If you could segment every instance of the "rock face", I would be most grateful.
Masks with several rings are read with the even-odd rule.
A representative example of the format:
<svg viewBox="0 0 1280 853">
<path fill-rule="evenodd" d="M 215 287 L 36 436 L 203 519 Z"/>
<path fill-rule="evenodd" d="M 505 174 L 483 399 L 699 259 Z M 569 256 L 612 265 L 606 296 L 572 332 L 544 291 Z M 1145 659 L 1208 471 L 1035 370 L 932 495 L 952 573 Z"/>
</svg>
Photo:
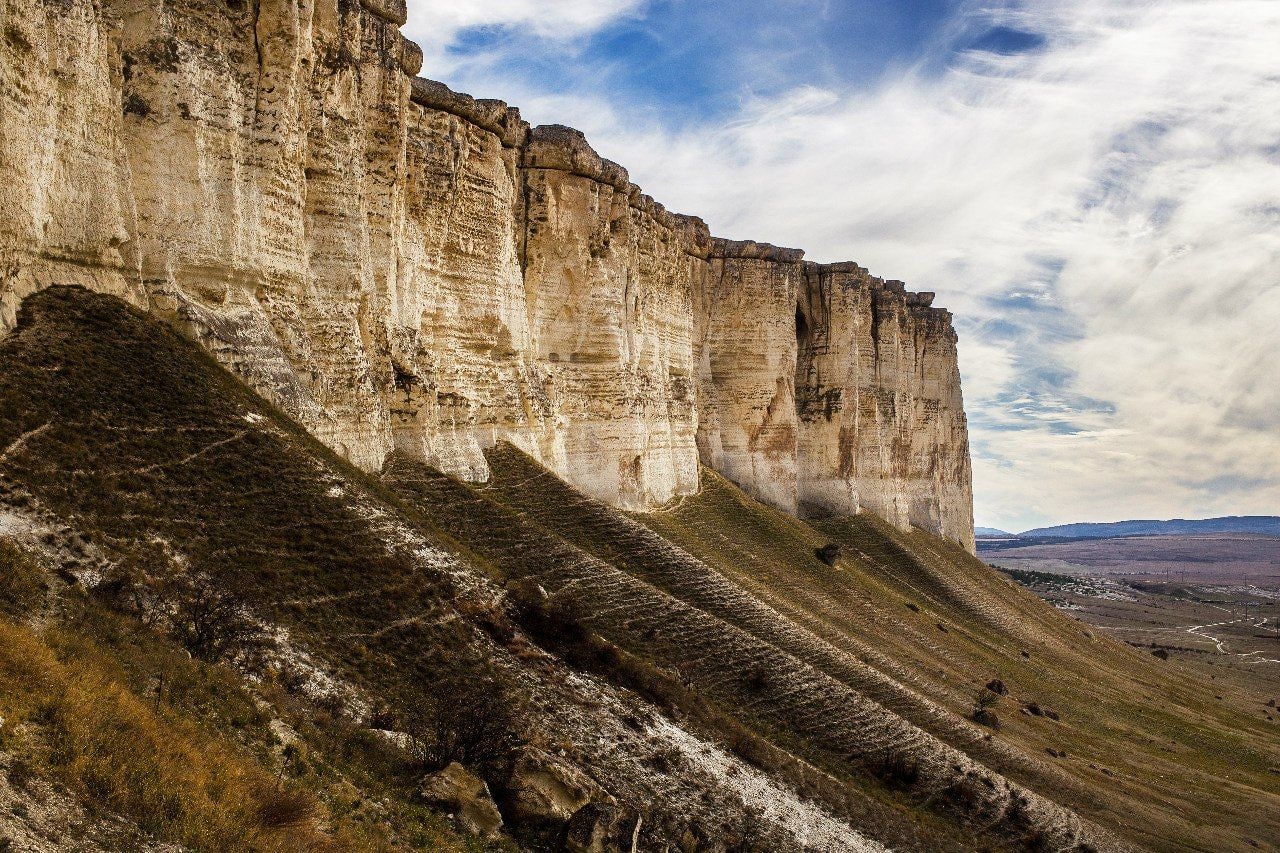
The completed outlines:
<svg viewBox="0 0 1280 853">
<path fill-rule="evenodd" d="M 418 792 L 419 799 L 432 806 L 444 809 L 456 819 L 461 827 L 469 834 L 488 838 L 497 836 L 503 825 L 502 816 L 492 799 L 487 784 L 454 761 L 443 769 L 421 780 Z"/>
<path fill-rule="evenodd" d="M 0 329 L 8 328 L 23 297 L 53 283 L 75 283 L 120 296 L 167 317 L 332 448 L 373 471 L 397 448 L 467 480 L 487 478 L 483 449 L 510 440 L 591 496 L 640 511 L 696 490 L 700 459 L 781 510 L 806 515 L 875 511 L 899 526 L 915 525 L 973 547 L 966 429 L 949 314 L 856 266 L 805 264 L 799 251 L 712 239 L 701 220 L 669 214 L 569 127 L 530 127 L 503 102 L 473 99 L 417 75 L 423 54 L 399 34 L 404 0 L 260 0 L 4 0 L 0 58 Z"/>
<path fill-rule="evenodd" d="M 854 263 L 820 265 L 802 261 L 803 252 L 761 244 L 716 240 L 712 252 L 709 271 L 696 295 L 699 424 L 698 443 L 703 460 L 762 501 L 801 517 L 845 516 L 867 509 L 905 530 L 915 525 L 973 549 L 971 470 L 954 332 L 948 312 L 932 307 L 933 294 L 908 294 L 901 282 L 879 280 Z"/>
</svg>

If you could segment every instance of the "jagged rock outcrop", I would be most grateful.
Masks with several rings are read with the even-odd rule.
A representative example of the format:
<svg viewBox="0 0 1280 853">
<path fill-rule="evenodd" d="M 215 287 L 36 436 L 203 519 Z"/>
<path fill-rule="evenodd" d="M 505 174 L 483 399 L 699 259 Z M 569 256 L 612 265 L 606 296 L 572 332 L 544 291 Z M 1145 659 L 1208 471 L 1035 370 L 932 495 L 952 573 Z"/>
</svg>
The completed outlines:
<svg viewBox="0 0 1280 853">
<path fill-rule="evenodd" d="M 483 480 L 488 473 L 483 451 L 502 439 L 518 445 L 591 496 L 627 509 L 647 509 L 697 489 L 699 458 L 775 506 L 797 514 L 876 512 L 900 526 L 915 525 L 973 546 L 968 451 L 950 315 L 854 266 L 805 264 L 799 251 L 712 239 L 701 220 L 671 214 L 632 184 L 624 168 L 599 157 L 577 131 L 557 126 L 531 128 L 504 102 L 471 98 L 419 77 L 423 52 L 400 34 L 404 0 L 322 0 L 301 6 L 276 0 L 5 0 L 0 90 L 0 327 L 10 327 L 23 297 L 53 283 L 76 283 L 124 297 L 168 317 L 332 448 L 373 471 L 397 448 L 464 479 Z"/>
</svg>

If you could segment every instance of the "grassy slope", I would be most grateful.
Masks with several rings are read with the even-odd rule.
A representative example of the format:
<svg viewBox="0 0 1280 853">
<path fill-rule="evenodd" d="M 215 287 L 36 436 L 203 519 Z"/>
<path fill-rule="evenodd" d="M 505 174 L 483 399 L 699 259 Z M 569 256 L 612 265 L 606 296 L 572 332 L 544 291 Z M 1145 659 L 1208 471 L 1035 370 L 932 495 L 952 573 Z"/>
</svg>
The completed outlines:
<svg viewBox="0 0 1280 853">
<path fill-rule="evenodd" d="M 1275 836 L 1275 731 L 1240 714 L 1236 699 L 1118 645 L 1096 638 L 967 556 L 924 535 L 905 537 L 865 519 L 810 526 L 768 511 L 708 472 L 702 494 L 638 521 L 584 500 L 510 450 L 494 453 L 494 484 L 475 490 L 404 462 L 389 471 L 398 495 L 341 462 L 175 335 L 111 300 L 60 288 L 28 299 L 19 329 L 0 343 L 0 473 L 87 534 L 89 550 L 146 566 L 178 542 L 189 567 L 253 598 L 256 607 L 335 663 L 360 687 L 396 706 L 413 706 L 439 682 L 442 649 L 460 655 L 489 616 L 456 612 L 452 581 L 401 547 L 376 515 L 393 515 L 422 537 L 500 579 L 537 578 L 581 625 L 529 623 L 569 659 L 692 715 L 693 723 L 902 849 L 941 849 L 1038 841 L 1036 821 L 1019 823 L 1013 797 L 994 811 L 943 766 L 918 769 L 935 786 L 927 796 L 902 782 L 918 768 L 877 764 L 860 752 L 872 730 L 905 749 L 921 746 L 911 727 L 887 725 L 873 713 L 880 705 L 989 766 L 1151 847 L 1226 850 Z M 354 732 L 283 695 L 275 697 L 324 755 L 315 784 L 334 821 L 360 823 L 359 792 L 391 802 L 392 843 L 443 831 L 404 801 L 411 780 Z M 244 761 L 263 763 L 261 744 L 198 704 L 170 712 Z M 125 662 L 127 690 L 142 696 L 160 652 L 132 652 L 96 619 L 77 628 L 88 642 Z M 990 742 L 963 720 L 977 687 L 998 674 L 1014 692 L 996 707 L 1006 725 Z M 1061 723 L 1016 714 L 1015 700 L 1038 700 L 1062 712 Z M 835 539 L 846 552 L 835 570 L 814 559 L 812 549 Z M 1045 746 L 1066 750 L 1068 759 L 1048 759 Z M 777 621 L 760 601 L 792 618 Z"/>
<path fill-rule="evenodd" d="M 233 669 L 195 659 L 171 640 L 105 608 L 81 588 L 63 586 L 40 558 L 0 539 L 0 574 L 29 581 L 55 609 L 43 610 L 28 598 L 23 612 L 0 613 L 0 745 L 6 783 L 27 796 L 41 797 L 32 780 L 51 782 L 87 808 L 86 823 L 59 826 L 52 841 L 80 849 L 131 849 L 155 838 L 201 851 L 260 851 L 264 853 L 420 849 L 480 853 L 483 847 L 456 834 L 443 816 L 406 801 L 395 783 L 400 759 L 382 740 L 270 682 L 249 684 Z M 116 816 L 124 818 L 123 828 L 105 840 L 97 836 Z M 17 830 L 25 815 L 16 813 L 0 820 Z M 280 730 L 290 739 L 286 761 Z M 40 616 L 36 627 L 21 619 Z"/>
<path fill-rule="evenodd" d="M 683 717 L 704 736 L 724 744 L 754 765 L 782 776 L 805 795 L 823 803 L 860 830 L 897 849 L 970 850 L 979 842 L 975 835 L 938 816 L 917 810 L 915 802 L 862 775 L 853 786 L 844 766 L 816 766 L 805 760 L 825 757 L 807 750 L 782 726 L 757 714 L 741 715 L 735 698 L 744 673 L 723 673 L 722 660 L 737 661 L 740 654 L 767 661 L 770 649 L 707 619 L 703 611 L 630 574 L 560 534 L 541 512 L 573 528 L 583 520 L 567 510 L 572 499 L 605 512 L 609 518 L 625 522 L 625 517 L 582 498 L 513 448 L 505 447 L 488 456 L 494 479 L 492 486 L 473 488 L 408 459 L 394 457 L 385 474 L 388 483 L 410 502 L 484 556 L 509 587 L 531 582 L 551 594 L 551 608 L 536 618 L 523 620 L 541 642 L 583 669 L 632 689 L 675 715 Z M 505 503 L 502 485 L 514 481 L 533 485 L 540 512 Z"/>
<path fill-rule="evenodd" d="M 104 562 L 142 572 L 167 561 L 170 551 L 180 551 L 187 572 L 206 575 L 252 602 L 255 609 L 343 667 L 353 682 L 392 703 L 411 707 L 441 676 L 441 654 L 465 649 L 471 629 L 448 616 L 448 580 L 389 543 L 343 492 L 380 489 L 271 409 L 181 337 L 112 299 L 57 287 L 26 300 L 17 330 L 0 341 L 0 471 L 5 499 L 26 508 L 34 504 L 75 525 L 82 553 L 101 554 Z M 439 817 L 410 803 L 416 778 L 370 734 L 270 685 L 256 699 L 277 702 L 272 713 L 291 719 L 324 755 L 305 782 L 319 793 L 341 849 L 464 848 Z M 66 629 L 79 647 L 95 649 L 84 664 L 51 634 L 26 636 L 19 627 L 7 628 L 6 640 L 35 647 L 57 674 L 89 672 L 89 683 L 121 697 L 113 714 L 135 730 L 151 729 L 157 743 L 193 734 L 193 743 L 214 744 L 249 776 L 276 773 L 267 757 L 228 739 L 216 707 L 176 706 L 156 716 L 137 700 L 149 681 L 187 658 L 172 641 L 128 639 L 129 631 L 76 617 L 88 604 L 55 615 L 78 620 Z M 187 820 L 95 785 L 90 770 L 60 769 L 55 761 L 48 767 L 99 807 L 122 812 L 162 837 L 193 842 L 198 849 L 235 849 L 219 834 L 200 839 L 187 832 Z M 30 705 L 28 689 L 11 679 L 0 686 L 0 700 L 31 719 L 42 719 L 49 703 Z M 253 838 L 252 819 L 242 802 L 223 823 Z M 208 670 L 184 675 L 208 692 L 231 675 Z M 153 768 L 157 786 L 169 785 L 174 779 Z M 253 799 L 247 788 L 234 796 L 239 802 Z M 378 829 L 360 830 L 376 813 Z M 64 695 L 54 679 L 51 696 Z"/>
<path fill-rule="evenodd" d="M 1159 849 L 1253 849 L 1250 839 L 1265 845 L 1280 833 L 1280 777 L 1267 769 L 1280 761 L 1277 729 L 1241 695 L 1228 694 L 1182 670 L 1091 632 L 957 548 L 921 533 L 904 535 L 869 516 L 805 524 L 755 504 L 713 473 L 705 471 L 703 492 L 662 512 L 642 517 L 646 523 L 837 646 L 846 647 L 962 715 L 970 712 L 975 694 L 992 678 L 1002 678 L 1010 692 L 995 708 L 1004 725 L 995 737 L 1031 759 L 990 758 L 1007 774 L 1039 789 L 1049 784 L 1064 803 L 1144 845 Z M 812 549 L 830 541 L 841 544 L 844 556 L 833 569 L 812 558 Z M 1019 704 L 1034 701 L 1060 712 L 1061 721 L 1018 713 Z M 946 739 L 945 725 L 915 720 Z M 1067 752 L 1067 759 L 1049 758 L 1046 747 Z"/>
<path fill-rule="evenodd" d="M 735 722 L 823 768 L 852 796 L 848 812 L 857 826 L 871 828 L 883 841 L 910 849 L 937 848 L 951 839 L 965 847 L 1031 844 L 1068 845 L 1090 839 L 1106 847 L 1106 839 L 1045 802 L 1032 806 L 1029 820 L 1018 802 L 1024 795 L 920 733 L 908 711 L 962 736 L 950 739 L 978 753 L 986 746 L 981 730 L 954 717 L 846 652 L 813 636 L 671 543 L 634 520 L 577 494 L 512 448 L 502 446 L 488 455 L 494 479 L 487 485 L 472 490 L 402 460 L 389 468 L 390 482 L 511 576 L 531 578 L 548 591 L 560 612 L 627 651 L 679 677 Z M 827 539 L 740 497 L 742 510 L 779 525 L 760 532 L 771 548 L 804 562 L 805 572 L 821 567 L 811 548 Z M 728 562 L 742 562 L 749 553 L 731 546 L 720 555 Z M 911 839 L 901 817 L 930 840 Z"/>
<path fill-rule="evenodd" d="M 17 328 L 0 347 L 0 511 L 47 515 L 77 571 L 145 575 L 173 569 L 233 592 L 376 706 L 387 707 L 394 727 L 477 698 L 474 687 L 500 668 L 524 702 L 520 728 L 538 761 L 571 765 L 619 801 L 599 818 L 627 840 L 642 817 L 641 848 L 698 838 L 774 850 L 815 826 L 828 836 L 842 832 L 835 822 L 741 763 L 715 756 L 629 695 L 572 674 L 562 663 L 534 648 L 507 618 L 492 580 L 503 572 L 368 476 L 339 460 L 171 330 L 115 300 L 76 289 L 54 288 L 26 299 Z M 448 849 L 448 842 L 414 841 L 437 824 L 411 803 L 417 780 L 411 761 L 388 759 L 373 733 L 332 719 L 321 704 L 305 727 L 315 729 L 321 765 L 335 765 L 332 785 L 315 780 L 333 822 L 350 811 L 379 814 L 390 845 Z M 486 771 L 495 792 L 519 819 L 520 801 L 505 798 L 508 767 Z M 526 834 L 542 831 L 535 817 L 517 827 Z M 858 848 L 858 838 L 845 834 L 842 849 Z M 483 707 L 494 708 L 502 697 L 488 696 Z"/>
</svg>

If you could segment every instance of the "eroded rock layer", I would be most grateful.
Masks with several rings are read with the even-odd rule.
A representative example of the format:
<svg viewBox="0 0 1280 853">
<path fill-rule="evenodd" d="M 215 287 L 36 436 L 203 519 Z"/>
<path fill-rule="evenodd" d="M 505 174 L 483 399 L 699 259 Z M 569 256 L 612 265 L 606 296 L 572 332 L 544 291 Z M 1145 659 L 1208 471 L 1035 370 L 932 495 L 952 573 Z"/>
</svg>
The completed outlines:
<svg viewBox="0 0 1280 853">
<path fill-rule="evenodd" d="M 775 506 L 804 516 L 868 511 L 972 545 L 968 450 L 950 315 L 853 265 L 808 265 L 799 251 L 712 239 L 700 220 L 669 214 L 569 127 L 528 127 L 515 109 L 418 78 L 423 54 L 398 32 L 405 19 L 404 0 L 226 0 L 0 0 L 4 7 L 0 102 L 0 327 L 8 328 L 23 297 L 52 283 L 79 284 L 121 296 L 168 317 L 327 444 L 364 468 L 377 470 L 395 448 L 469 481 L 489 476 L 483 451 L 504 439 L 524 449 L 591 496 L 627 509 L 648 509 L 697 489 L 699 458 Z"/>
</svg>

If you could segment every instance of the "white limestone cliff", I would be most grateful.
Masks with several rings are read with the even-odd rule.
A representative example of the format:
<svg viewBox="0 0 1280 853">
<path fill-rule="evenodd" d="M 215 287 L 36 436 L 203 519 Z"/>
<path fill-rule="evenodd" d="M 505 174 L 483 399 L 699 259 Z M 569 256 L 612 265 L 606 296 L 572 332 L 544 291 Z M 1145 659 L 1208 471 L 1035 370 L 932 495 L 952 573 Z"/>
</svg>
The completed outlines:
<svg viewBox="0 0 1280 853">
<path fill-rule="evenodd" d="M 971 487 L 966 429 L 949 314 L 852 264 L 810 265 L 799 251 L 712 239 L 701 220 L 669 214 L 569 127 L 530 127 L 505 103 L 470 98 L 418 77 L 423 54 L 398 32 L 405 19 L 404 0 L 95 0 L 4 0 L 0 59 L 0 329 L 10 327 L 23 297 L 50 284 L 77 284 L 115 294 L 169 319 L 336 451 L 372 471 L 397 447 L 467 480 L 486 479 L 485 448 L 511 440 L 584 492 L 623 508 L 645 510 L 696 490 L 700 459 L 775 507 L 804 516 L 874 511 L 901 527 L 915 525 L 972 548 Z"/>
</svg>

